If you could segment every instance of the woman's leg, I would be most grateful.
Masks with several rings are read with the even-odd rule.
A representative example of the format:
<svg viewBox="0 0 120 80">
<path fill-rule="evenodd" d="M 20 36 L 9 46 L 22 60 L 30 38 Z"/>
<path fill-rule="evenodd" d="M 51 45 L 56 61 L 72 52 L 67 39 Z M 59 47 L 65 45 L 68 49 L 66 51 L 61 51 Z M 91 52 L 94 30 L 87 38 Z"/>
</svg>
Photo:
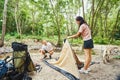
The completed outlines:
<svg viewBox="0 0 120 80">
<path fill-rule="evenodd" d="M 85 55 L 85 63 L 84 68 L 86 71 L 89 67 L 91 60 L 91 49 L 84 49 Z"/>
</svg>

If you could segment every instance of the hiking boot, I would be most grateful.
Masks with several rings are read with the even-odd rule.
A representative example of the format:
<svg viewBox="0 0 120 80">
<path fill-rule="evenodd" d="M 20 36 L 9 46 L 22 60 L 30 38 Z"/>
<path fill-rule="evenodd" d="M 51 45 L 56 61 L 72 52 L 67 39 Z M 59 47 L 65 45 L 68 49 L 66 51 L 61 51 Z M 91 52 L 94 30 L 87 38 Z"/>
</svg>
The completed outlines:
<svg viewBox="0 0 120 80">
<path fill-rule="evenodd" d="M 54 59 L 56 60 L 56 61 L 60 58 L 58 57 Z"/>
<path fill-rule="evenodd" d="M 44 59 L 43 57 L 44 60 L 47 56 L 48 55 L 44 55 Z"/>
<path fill-rule="evenodd" d="M 49 55 L 49 58 L 52 59 L 52 57 L 53 56 Z"/>
<path fill-rule="evenodd" d="M 85 70 L 83 67 L 82 69 L 78 71 L 81 73 L 88 74 L 90 70 L 90 69 Z"/>
</svg>

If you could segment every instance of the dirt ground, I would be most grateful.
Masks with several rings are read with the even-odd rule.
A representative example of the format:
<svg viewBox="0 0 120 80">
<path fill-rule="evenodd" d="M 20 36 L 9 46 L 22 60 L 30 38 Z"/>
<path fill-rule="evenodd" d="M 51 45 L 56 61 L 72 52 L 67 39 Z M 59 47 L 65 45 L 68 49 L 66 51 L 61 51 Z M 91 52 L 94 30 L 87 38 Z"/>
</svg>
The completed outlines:
<svg viewBox="0 0 120 80">
<path fill-rule="evenodd" d="M 94 55 L 91 57 L 93 57 L 92 61 L 100 62 L 100 64 L 95 64 L 90 67 L 92 71 L 88 74 L 80 74 L 80 80 L 116 80 L 116 76 L 119 75 L 120 75 L 120 60 L 112 60 L 110 64 L 104 64 L 103 65 L 102 60 L 100 56 L 101 55 Z M 33 80 L 68 80 L 67 78 L 58 72 L 54 70 L 46 65 L 40 60 L 42 57 L 39 53 L 33 53 L 35 54 L 31 54 L 31 56 L 34 62 L 40 64 L 42 67 L 42 71 L 39 73 L 35 73 L 33 76 L 32 74 Z M 79 59 L 82 61 L 84 61 L 84 55 L 78 55 Z M 59 56 L 60 55 L 59 53 L 55 53 L 53 56 L 53 58 L 55 58 Z"/>
<path fill-rule="evenodd" d="M 103 64 L 102 59 L 102 52 L 106 46 L 103 46 L 95 45 L 95 49 L 94 50 L 96 54 L 94 55 L 92 55 L 92 61 L 99 62 L 101 63 L 99 64 L 95 64 L 91 66 L 90 65 L 91 71 L 89 74 L 80 74 L 80 80 L 116 80 L 116 76 L 119 75 L 120 75 L 120 60 L 114 60 L 116 59 L 110 60 L 112 61 L 108 64 Z M 31 76 L 33 80 L 68 80 L 67 78 L 60 73 L 54 70 L 43 63 L 41 59 L 42 59 L 43 56 L 39 54 L 39 51 L 37 50 L 33 51 L 30 51 L 31 59 L 32 57 L 33 62 L 41 65 L 42 67 L 42 68 L 41 72 L 38 73 L 34 72 L 34 74 L 30 74 L 30 76 Z M 60 52 L 55 52 L 52 57 L 53 59 L 58 57 L 60 56 Z M 84 54 L 77 54 L 77 55 L 81 61 L 84 61 Z M 1 54 L 3 55 L 0 55 L 0 59 L 1 59 L 6 55 Z M 78 49 L 78 47 L 74 47 L 74 49 Z M 8 53 L 7 53 L 6 57 L 8 55 L 12 55 Z"/>
</svg>

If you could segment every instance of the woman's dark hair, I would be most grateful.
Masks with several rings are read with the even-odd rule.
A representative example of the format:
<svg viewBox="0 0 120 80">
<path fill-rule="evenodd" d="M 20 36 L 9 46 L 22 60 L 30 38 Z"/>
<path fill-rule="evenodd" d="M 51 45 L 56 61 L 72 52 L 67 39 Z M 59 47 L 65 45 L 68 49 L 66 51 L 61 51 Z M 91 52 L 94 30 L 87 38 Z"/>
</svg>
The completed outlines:
<svg viewBox="0 0 120 80">
<path fill-rule="evenodd" d="M 76 21 L 80 21 L 80 25 L 78 26 L 80 26 L 84 23 L 86 23 L 87 24 L 85 20 L 82 18 L 84 17 L 78 16 L 76 17 Z"/>
</svg>

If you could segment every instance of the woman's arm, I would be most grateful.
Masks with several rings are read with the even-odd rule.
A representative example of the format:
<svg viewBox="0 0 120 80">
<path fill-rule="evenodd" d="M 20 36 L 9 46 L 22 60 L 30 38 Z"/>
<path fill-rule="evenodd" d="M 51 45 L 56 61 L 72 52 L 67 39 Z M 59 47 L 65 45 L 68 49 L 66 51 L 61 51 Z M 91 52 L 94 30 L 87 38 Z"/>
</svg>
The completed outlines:
<svg viewBox="0 0 120 80">
<path fill-rule="evenodd" d="M 79 37 L 81 33 L 79 31 L 77 34 L 70 36 L 66 37 L 69 39 L 70 38 L 75 38 Z"/>
</svg>

